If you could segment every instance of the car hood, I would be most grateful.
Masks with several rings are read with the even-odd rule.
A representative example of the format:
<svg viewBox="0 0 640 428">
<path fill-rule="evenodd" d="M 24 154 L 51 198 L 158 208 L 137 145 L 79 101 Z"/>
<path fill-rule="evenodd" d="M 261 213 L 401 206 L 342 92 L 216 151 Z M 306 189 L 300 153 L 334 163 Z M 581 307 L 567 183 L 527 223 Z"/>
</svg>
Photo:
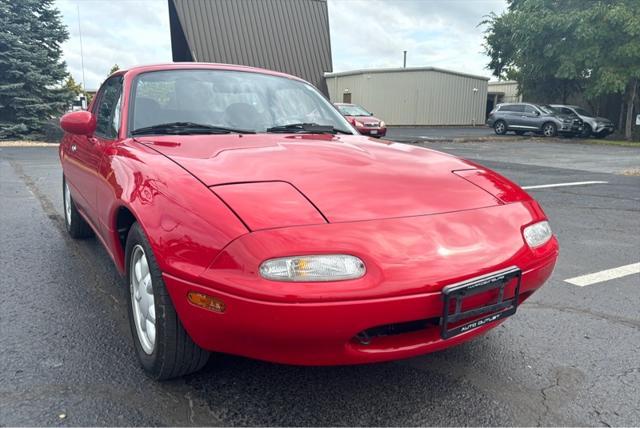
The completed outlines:
<svg viewBox="0 0 640 428">
<path fill-rule="evenodd" d="M 373 116 L 344 116 L 348 119 L 356 120 L 366 125 L 366 124 L 370 124 L 372 123 L 376 124 L 382 121 L 378 118 Z"/>
<path fill-rule="evenodd" d="M 598 122 L 599 122 L 607 124 L 611 124 L 613 122 L 610 119 L 602 117 L 596 117 L 594 118 L 590 118 Z"/>
<path fill-rule="evenodd" d="M 215 191 L 217 186 L 233 184 L 278 181 L 289 183 L 305 196 L 331 222 L 353 221 L 422 215 L 465 210 L 501 204 L 494 196 L 451 171 L 477 168 L 476 166 L 458 158 L 431 150 L 385 141 L 376 141 L 360 136 L 311 135 L 307 134 L 287 135 L 277 134 L 233 135 L 219 136 L 203 135 L 185 136 L 139 137 L 135 139 L 170 158 Z"/>
</svg>

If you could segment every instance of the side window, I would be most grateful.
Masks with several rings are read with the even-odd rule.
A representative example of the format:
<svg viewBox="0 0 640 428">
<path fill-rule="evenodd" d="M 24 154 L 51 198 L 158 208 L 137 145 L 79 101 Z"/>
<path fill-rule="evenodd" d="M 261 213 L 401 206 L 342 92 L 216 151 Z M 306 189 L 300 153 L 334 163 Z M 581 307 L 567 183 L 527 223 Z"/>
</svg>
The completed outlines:
<svg viewBox="0 0 640 428">
<path fill-rule="evenodd" d="M 568 108 L 562 108 L 561 111 L 564 114 L 570 115 L 574 115 L 574 112 Z"/>
<path fill-rule="evenodd" d="M 537 110 L 533 107 L 529 105 L 527 105 L 524 108 L 524 112 L 527 114 L 535 115 L 533 114 L 535 114 Z"/>
<path fill-rule="evenodd" d="M 523 113 L 525 110 L 525 106 L 523 105 L 513 105 L 512 107 L 512 111 L 515 113 Z"/>
<path fill-rule="evenodd" d="M 94 109 L 97 119 L 96 135 L 108 139 L 116 139 L 118 135 L 118 131 L 120 126 L 120 114 L 122 90 L 122 78 L 118 76 L 109 79 L 104 83 L 98 95 L 97 103 Z"/>
</svg>

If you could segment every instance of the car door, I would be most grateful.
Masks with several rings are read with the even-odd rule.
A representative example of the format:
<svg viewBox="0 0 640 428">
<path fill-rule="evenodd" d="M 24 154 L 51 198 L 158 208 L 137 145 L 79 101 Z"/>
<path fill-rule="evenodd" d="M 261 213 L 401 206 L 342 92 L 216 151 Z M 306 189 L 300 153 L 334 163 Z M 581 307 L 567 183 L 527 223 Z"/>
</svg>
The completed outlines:
<svg viewBox="0 0 640 428">
<path fill-rule="evenodd" d="M 534 106 L 530 105 L 524 105 L 520 120 L 521 128 L 533 130 L 541 128 L 540 112 Z"/>
<path fill-rule="evenodd" d="M 75 197 L 76 202 L 89 218 L 95 227 L 100 227 L 97 218 L 97 198 L 96 194 L 97 184 L 101 180 L 99 172 L 100 163 L 106 146 L 118 137 L 118 132 L 120 120 L 120 103 L 122 88 L 122 76 L 116 76 L 106 80 L 97 94 L 91 110 L 96 117 L 97 126 L 94 135 L 89 136 L 73 135 L 69 151 L 69 161 L 71 176 L 69 180 L 81 198 Z"/>
<path fill-rule="evenodd" d="M 524 105 L 514 104 L 513 105 L 509 105 L 502 108 L 500 112 L 504 111 L 505 115 L 505 119 L 509 129 L 513 128 L 518 129 L 522 128 L 522 116 L 524 109 Z"/>
</svg>

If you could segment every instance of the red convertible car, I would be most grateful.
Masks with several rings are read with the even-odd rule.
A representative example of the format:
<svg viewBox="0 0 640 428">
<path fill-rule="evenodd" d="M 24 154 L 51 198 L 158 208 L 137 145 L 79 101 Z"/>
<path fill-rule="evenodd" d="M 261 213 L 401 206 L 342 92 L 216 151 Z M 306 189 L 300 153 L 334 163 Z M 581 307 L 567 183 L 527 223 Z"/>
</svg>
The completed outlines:
<svg viewBox="0 0 640 428">
<path fill-rule="evenodd" d="M 143 368 L 155 379 L 167 379 L 200 369 L 212 350 L 282 363 L 316 365 L 368 363 L 408 357 L 447 348 L 475 337 L 500 324 L 551 275 L 559 249 L 541 206 L 515 184 L 480 165 L 428 149 L 362 137 L 316 89 L 300 79 L 277 72 L 232 65 L 187 63 L 139 67 L 117 72 L 104 81 L 89 110 L 68 113 L 60 121 L 65 133 L 60 146 L 66 227 L 73 238 L 99 237 L 130 288 L 128 309 L 135 350 Z"/>
</svg>

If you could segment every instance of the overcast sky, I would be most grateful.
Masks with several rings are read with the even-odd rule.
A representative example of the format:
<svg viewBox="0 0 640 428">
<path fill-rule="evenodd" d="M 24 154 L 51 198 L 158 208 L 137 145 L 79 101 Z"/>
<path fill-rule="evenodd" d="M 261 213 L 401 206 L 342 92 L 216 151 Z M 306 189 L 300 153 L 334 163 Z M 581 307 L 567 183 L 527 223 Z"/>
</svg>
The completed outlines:
<svg viewBox="0 0 640 428">
<path fill-rule="evenodd" d="M 329 14 L 334 72 L 366 68 L 402 67 L 402 50 L 408 50 L 408 66 L 432 66 L 490 76 L 490 72 L 486 69 L 487 58 L 482 52 L 482 28 L 476 26 L 489 12 L 501 13 L 506 7 L 505 0 L 329 0 Z M 96 89 L 113 64 L 117 63 L 123 68 L 138 64 L 171 61 L 171 50 L 167 0 L 55 0 L 70 33 L 70 38 L 64 45 L 64 57 L 73 76 L 78 82 L 83 81 L 81 61 L 78 21 L 78 7 L 80 12 L 84 57 L 84 71 L 87 89 Z"/>
</svg>

